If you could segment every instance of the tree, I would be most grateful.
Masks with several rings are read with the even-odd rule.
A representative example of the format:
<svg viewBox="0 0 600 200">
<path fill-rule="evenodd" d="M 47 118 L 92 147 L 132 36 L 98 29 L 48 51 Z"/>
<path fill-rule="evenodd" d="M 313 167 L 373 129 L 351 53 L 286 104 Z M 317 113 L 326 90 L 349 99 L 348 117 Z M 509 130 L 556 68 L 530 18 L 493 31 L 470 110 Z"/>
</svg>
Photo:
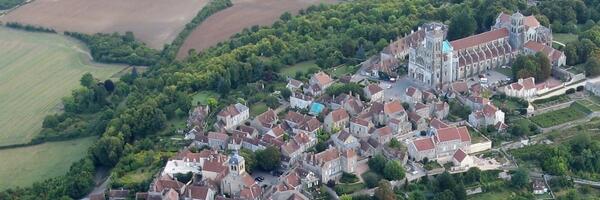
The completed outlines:
<svg viewBox="0 0 600 200">
<path fill-rule="evenodd" d="M 600 75 L 600 60 L 598 57 L 594 56 L 591 56 L 585 64 L 585 68 L 586 76 L 589 77 L 595 77 L 599 75 Z"/>
<path fill-rule="evenodd" d="M 479 168 L 475 167 L 471 167 L 464 175 L 464 178 L 463 178 L 466 183 L 470 183 L 479 182 L 481 175 L 481 171 Z"/>
<path fill-rule="evenodd" d="M 174 175 L 177 180 L 178 181 L 183 183 L 187 183 L 191 180 L 193 176 L 192 172 L 187 172 L 189 173 L 178 173 Z"/>
<path fill-rule="evenodd" d="M 450 40 L 454 40 L 466 37 L 471 35 L 476 32 L 477 27 L 477 23 L 473 16 L 467 11 L 463 10 L 463 12 L 461 12 L 453 17 L 452 18 L 449 26 L 448 35 L 448 39 Z"/>
<path fill-rule="evenodd" d="M 395 138 L 392 138 L 389 143 L 389 146 L 393 148 L 399 148 L 401 145 L 399 141 Z"/>
<path fill-rule="evenodd" d="M 289 89 L 285 88 L 281 90 L 281 94 L 284 99 L 289 99 L 292 94 L 292 93 Z"/>
<path fill-rule="evenodd" d="M 396 199 L 395 194 L 393 190 L 390 182 L 386 180 L 382 180 L 378 183 L 378 187 L 379 188 L 375 189 L 375 195 L 376 199 L 381 200 L 394 200 Z"/>
<path fill-rule="evenodd" d="M 247 149 L 243 148 L 240 151 L 240 156 L 242 156 L 244 158 L 246 167 L 245 168 L 248 173 L 252 173 L 253 171 L 257 166 L 256 156 L 255 153 Z"/>
<path fill-rule="evenodd" d="M 110 93 L 112 93 L 115 89 L 115 85 L 112 80 L 108 79 L 104 81 L 104 84 L 105 90 L 109 92 Z"/>
<path fill-rule="evenodd" d="M 370 169 L 376 172 L 381 173 L 383 172 L 386 165 L 386 159 L 383 155 L 379 154 L 376 155 L 370 159 L 369 158 L 368 164 Z"/>
<path fill-rule="evenodd" d="M 455 200 L 455 197 L 453 192 L 452 191 L 447 189 L 440 193 L 438 193 L 434 196 L 434 200 Z"/>
<path fill-rule="evenodd" d="M 266 171 L 270 171 L 276 169 L 280 164 L 280 159 L 281 155 L 279 149 L 276 148 L 272 146 L 270 146 L 266 148 L 267 149 L 257 151 L 256 154 L 256 159 L 260 161 L 258 164 L 261 168 L 262 169 Z"/>
<path fill-rule="evenodd" d="M 535 54 L 535 56 L 538 66 L 538 72 L 537 72 L 535 77 L 536 81 L 542 82 L 546 80 L 547 78 L 551 76 L 551 64 L 547 56 L 543 54 L 540 52 L 539 52 Z"/>
<path fill-rule="evenodd" d="M 426 200 L 426 198 L 422 191 L 418 190 L 417 191 L 411 192 L 409 195 L 409 200 Z"/>
<path fill-rule="evenodd" d="M 91 151 L 94 161 L 96 165 L 100 165 L 110 167 L 114 166 L 120 158 L 123 150 L 123 141 L 117 137 L 110 136 L 106 137 L 102 137 L 91 147 Z"/>
<path fill-rule="evenodd" d="M 378 175 L 373 172 L 367 172 L 362 175 L 363 180 L 368 188 L 372 188 L 376 187 L 380 178 Z"/>
<path fill-rule="evenodd" d="M 292 14 L 289 12 L 287 11 L 283 13 L 280 17 L 281 20 L 283 21 L 287 21 L 291 19 L 292 19 Z"/>
<path fill-rule="evenodd" d="M 511 180 L 511 185 L 516 188 L 520 188 L 518 189 L 525 187 L 529 182 L 529 175 L 527 171 L 523 169 L 519 169 L 512 175 Z"/>
<path fill-rule="evenodd" d="M 95 80 L 91 73 L 86 73 L 81 77 L 80 82 L 80 84 L 85 87 L 90 88 L 95 84 Z"/>
<path fill-rule="evenodd" d="M 277 98 L 272 96 L 267 96 L 264 100 L 267 106 L 270 108 L 274 109 L 278 107 L 279 106 L 279 102 Z"/>
<path fill-rule="evenodd" d="M 383 173 L 385 178 L 389 180 L 400 180 L 404 178 L 405 176 L 405 171 L 404 169 L 399 162 L 394 160 L 391 160 L 386 163 Z"/>
</svg>

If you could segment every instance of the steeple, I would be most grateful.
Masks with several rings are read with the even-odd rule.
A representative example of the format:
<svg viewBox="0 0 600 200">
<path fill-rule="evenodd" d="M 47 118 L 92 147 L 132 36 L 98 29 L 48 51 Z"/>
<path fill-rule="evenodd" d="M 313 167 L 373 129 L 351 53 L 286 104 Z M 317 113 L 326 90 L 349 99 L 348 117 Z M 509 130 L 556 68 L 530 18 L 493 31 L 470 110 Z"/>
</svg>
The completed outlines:
<svg viewBox="0 0 600 200">
<path fill-rule="evenodd" d="M 243 175 L 241 174 L 245 173 L 245 159 L 241 156 L 240 156 L 237 151 L 238 150 L 234 151 L 230 157 L 228 162 L 230 173 L 232 173 L 234 175 Z"/>
</svg>

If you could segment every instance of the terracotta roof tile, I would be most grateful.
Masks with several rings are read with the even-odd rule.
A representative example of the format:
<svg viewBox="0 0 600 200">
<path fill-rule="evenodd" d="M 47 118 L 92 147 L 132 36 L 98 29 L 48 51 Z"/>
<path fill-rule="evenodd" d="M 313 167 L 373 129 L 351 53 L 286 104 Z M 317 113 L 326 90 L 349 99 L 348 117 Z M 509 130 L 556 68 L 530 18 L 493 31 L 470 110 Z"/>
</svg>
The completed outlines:
<svg viewBox="0 0 600 200">
<path fill-rule="evenodd" d="M 455 51 L 457 51 L 482 44 L 497 40 L 501 38 L 508 37 L 509 32 L 508 29 L 504 28 L 494 30 L 475 35 L 464 38 L 450 42 Z"/>
<path fill-rule="evenodd" d="M 413 141 L 413 143 L 418 151 L 422 151 L 434 149 L 435 147 L 433 140 L 429 137 L 425 138 L 418 139 Z"/>
</svg>

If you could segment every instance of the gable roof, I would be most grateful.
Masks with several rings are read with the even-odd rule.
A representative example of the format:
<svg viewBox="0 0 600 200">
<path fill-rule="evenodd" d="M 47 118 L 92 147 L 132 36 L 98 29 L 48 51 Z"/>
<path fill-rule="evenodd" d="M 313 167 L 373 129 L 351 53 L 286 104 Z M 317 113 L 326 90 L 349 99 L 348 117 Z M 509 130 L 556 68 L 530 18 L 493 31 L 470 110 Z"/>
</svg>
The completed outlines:
<svg viewBox="0 0 600 200">
<path fill-rule="evenodd" d="M 323 86 L 328 84 L 332 82 L 334 82 L 333 81 L 329 75 L 322 71 L 316 72 L 318 73 L 313 74 L 313 78 L 317 81 L 320 86 Z"/>
<path fill-rule="evenodd" d="M 332 116 L 332 120 L 335 122 L 337 122 L 347 118 L 349 118 L 349 116 L 347 112 L 344 109 L 340 108 L 331 112 L 330 115 Z"/>
<path fill-rule="evenodd" d="M 508 37 L 509 32 L 508 29 L 504 28 L 494 30 L 475 35 L 460 39 L 452 41 L 451 44 L 455 51 L 457 51 L 475 46 L 497 40 L 501 38 Z"/>
<path fill-rule="evenodd" d="M 397 113 L 403 111 L 404 111 L 404 109 L 400 101 L 399 100 L 395 100 L 384 104 L 384 112 L 387 114 L 392 114 Z"/>
<path fill-rule="evenodd" d="M 457 127 L 452 127 L 437 129 L 437 133 L 435 136 L 436 141 L 439 142 L 445 142 L 455 140 L 459 140 L 463 142 L 470 141 L 470 136 L 468 132 L 468 129 L 464 126 L 456 128 Z"/>
<path fill-rule="evenodd" d="M 415 140 L 413 140 L 413 143 L 415 147 L 418 151 L 422 151 L 434 149 L 435 147 L 434 143 L 431 137 L 426 137 L 428 138 L 423 138 Z"/>
<path fill-rule="evenodd" d="M 373 83 L 368 85 L 367 84 L 366 88 L 369 92 L 371 94 L 375 94 L 380 92 L 384 90 L 376 84 Z"/>
</svg>

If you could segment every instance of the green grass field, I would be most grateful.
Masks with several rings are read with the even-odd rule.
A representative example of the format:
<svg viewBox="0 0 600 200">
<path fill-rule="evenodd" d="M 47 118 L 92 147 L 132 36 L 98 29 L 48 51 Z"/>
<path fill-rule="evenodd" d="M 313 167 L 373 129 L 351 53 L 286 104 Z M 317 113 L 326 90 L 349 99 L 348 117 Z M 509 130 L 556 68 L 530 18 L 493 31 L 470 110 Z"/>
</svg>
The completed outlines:
<svg viewBox="0 0 600 200">
<path fill-rule="evenodd" d="M 580 119 L 586 116 L 590 112 L 586 108 L 576 103 L 569 107 L 549 112 L 534 116 L 529 119 L 543 128 L 551 127 L 557 125 Z"/>
<path fill-rule="evenodd" d="M 559 33 L 555 33 L 554 32 L 553 37 L 554 40 L 562 43 L 565 44 L 569 42 L 576 41 L 577 39 L 577 35 L 575 34 L 567 34 Z"/>
<path fill-rule="evenodd" d="M 0 26 L 0 111 L 0 145 L 26 143 L 40 131 L 43 118 L 49 114 L 59 111 L 61 98 L 70 95 L 71 91 L 79 86 L 79 80 L 84 73 L 89 72 L 99 79 L 105 79 L 122 70 L 124 66 L 94 64 L 90 63 L 86 48 L 81 44 L 69 38 L 56 34 L 34 33 L 14 30 Z"/>
<path fill-rule="evenodd" d="M 295 77 L 296 73 L 299 71 L 305 74 L 312 68 L 320 69 L 315 63 L 315 61 L 307 61 L 305 62 L 298 63 L 296 64 L 291 66 L 287 66 L 281 69 L 280 72 L 282 74 L 286 76 L 293 77 L 291 78 Z"/>
<path fill-rule="evenodd" d="M 36 181 L 39 181 L 65 174 L 73 162 L 77 161 L 85 156 L 88 148 L 92 145 L 96 138 L 92 137 L 60 142 L 51 142 L 33 146 L 1 150 L 0 155 L 2 162 L 0 162 L 0 181 L 0 191 L 11 187 L 20 186 L 28 186 Z"/>
<path fill-rule="evenodd" d="M 208 99 L 212 97 L 218 100 L 219 96 L 220 95 L 216 93 L 211 91 L 202 91 L 197 93 L 192 96 L 192 105 L 196 106 L 200 104 L 201 105 L 207 105 Z"/>
<path fill-rule="evenodd" d="M 263 102 L 259 102 L 250 106 L 250 115 L 253 117 L 257 116 L 263 113 L 268 110 L 268 106 L 264 103 Z"/>
</svg>

